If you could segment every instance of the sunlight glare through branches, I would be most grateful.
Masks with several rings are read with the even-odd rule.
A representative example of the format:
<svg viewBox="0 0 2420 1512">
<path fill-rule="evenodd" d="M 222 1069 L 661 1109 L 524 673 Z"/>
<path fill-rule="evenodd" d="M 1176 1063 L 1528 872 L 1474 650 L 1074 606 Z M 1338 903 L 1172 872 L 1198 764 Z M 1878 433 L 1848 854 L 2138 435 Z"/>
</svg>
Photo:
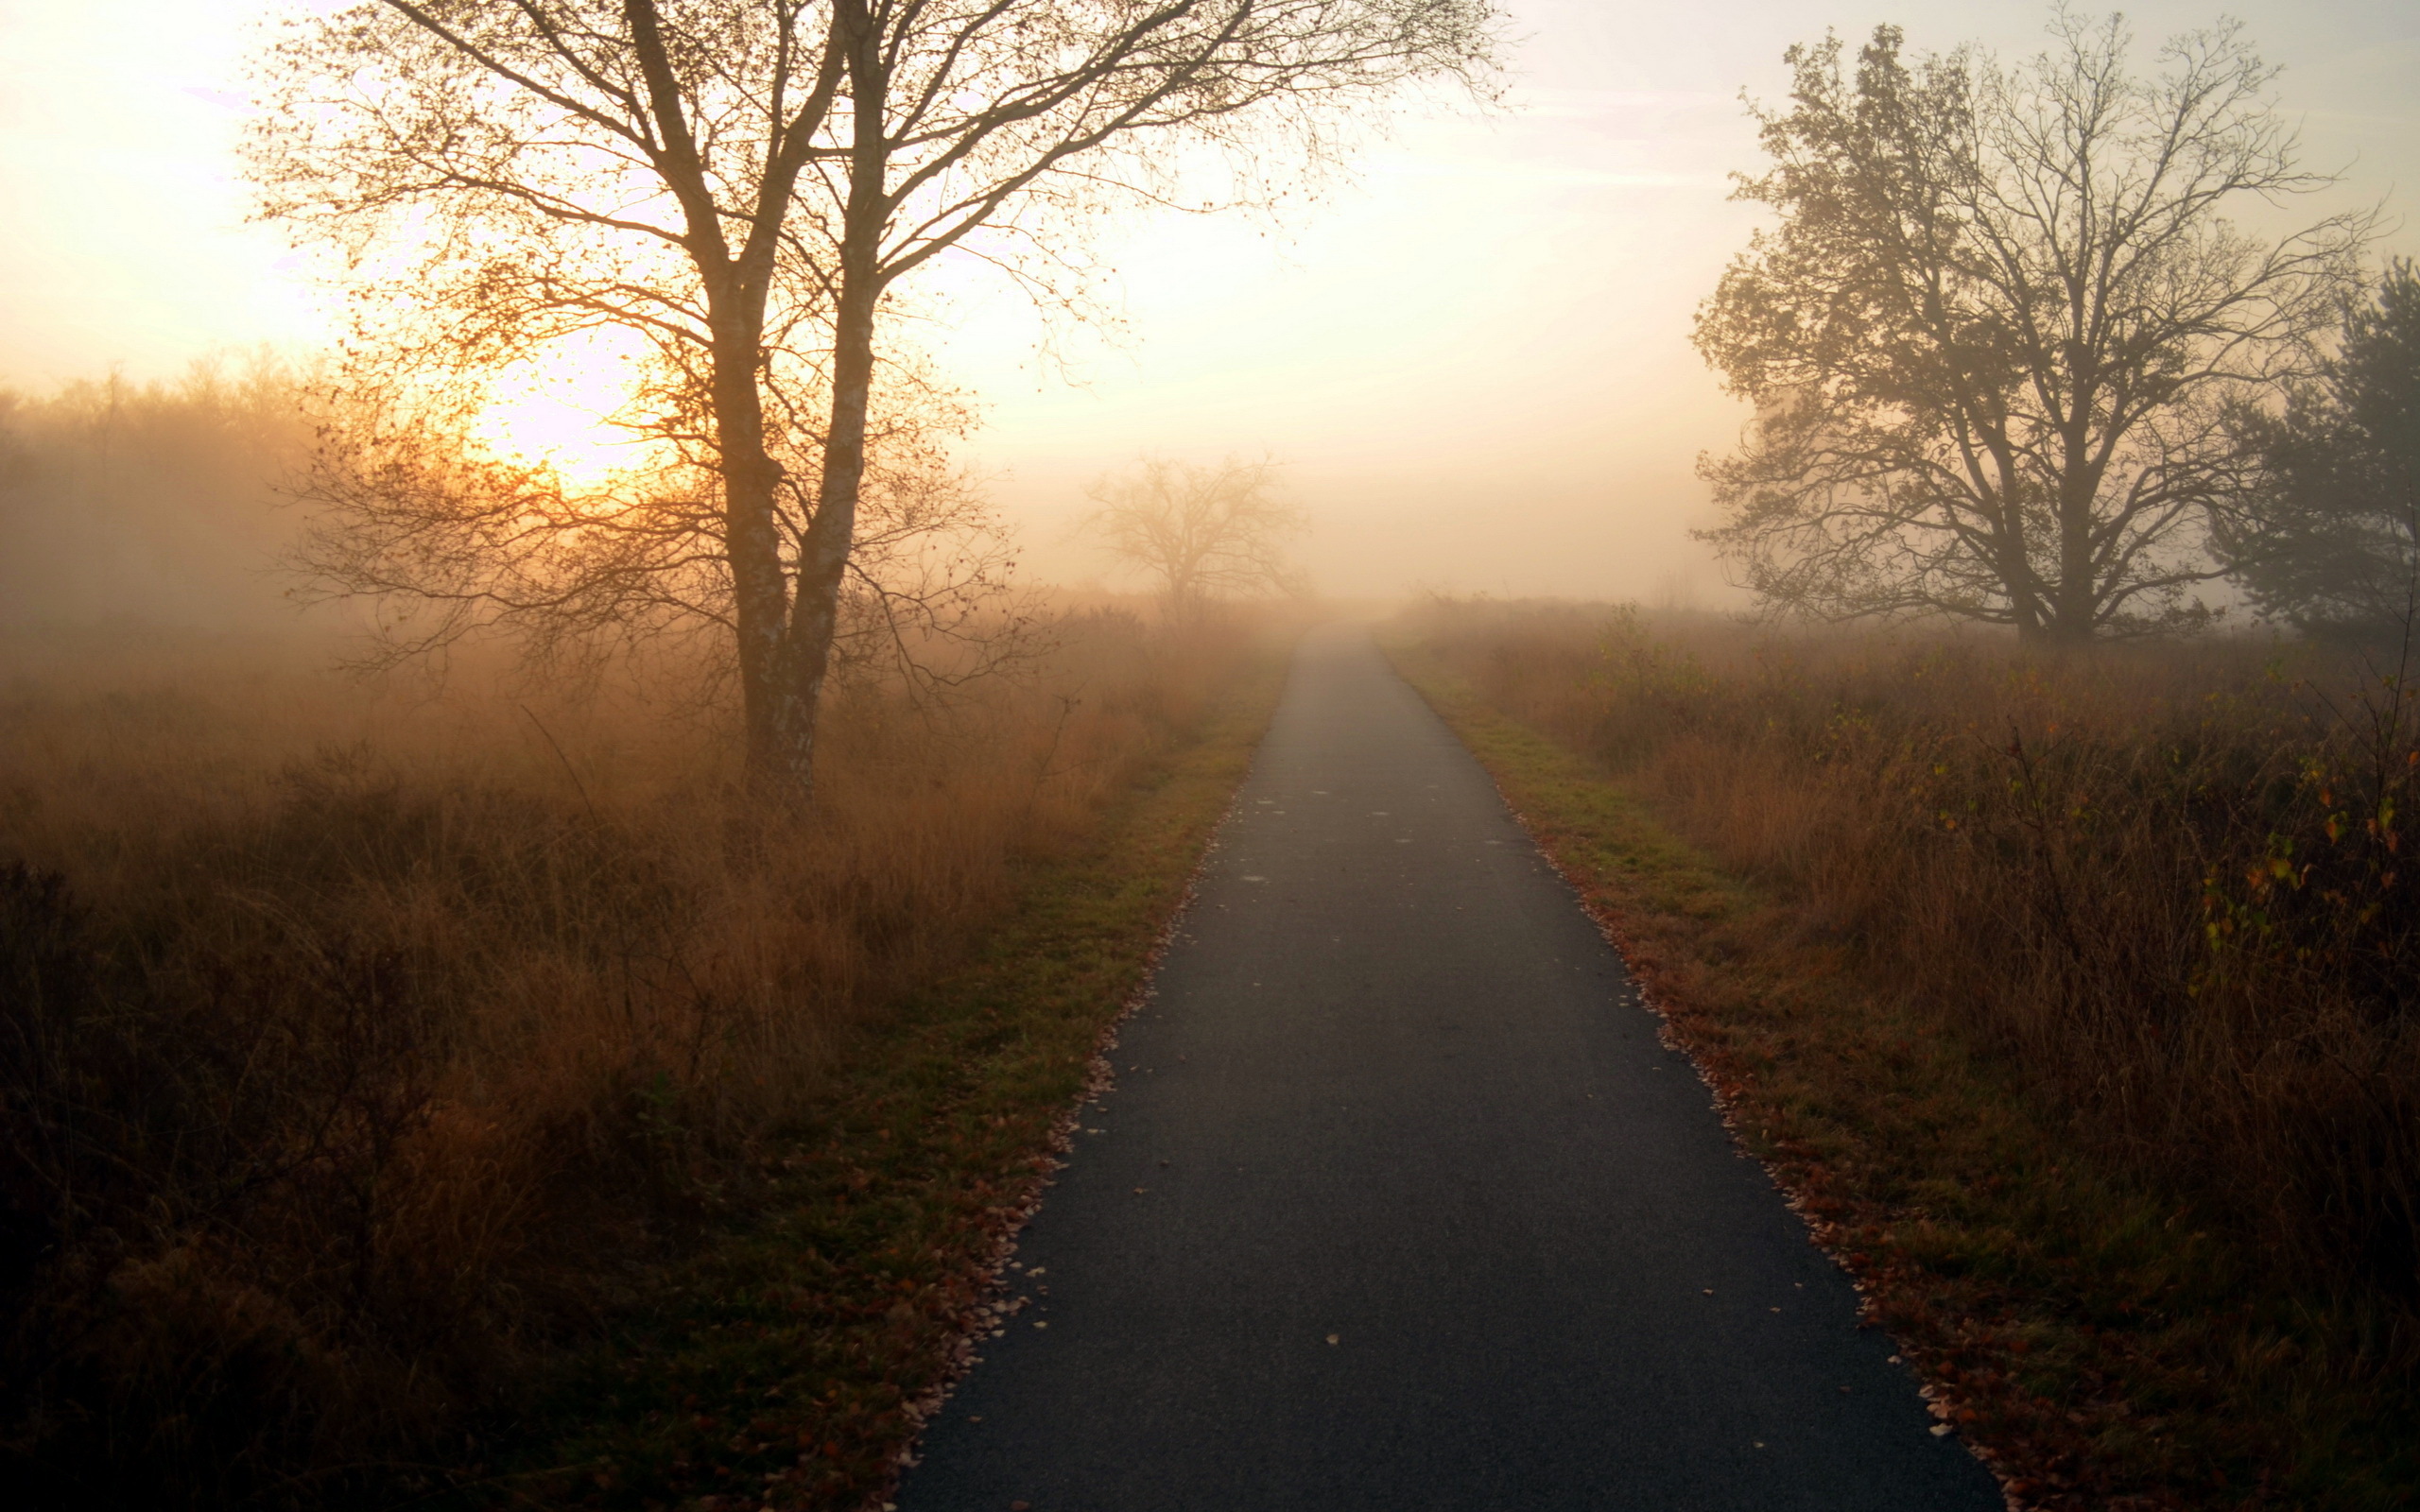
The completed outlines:
<svg viewBox="0 0 2420 1512">
<path fill-rule="evenodd" d="M 486 383 L 487 397 L 473 420 L 470 437 L 502 460 L 547 467 L 565 486 L 593 490 L 669 461 L 661 439 L 640 412 L 639 398 L 645 345 L 634 334 L 609 327 L 548 344 L 544 351 L 496 370 Z"/>
</svg>

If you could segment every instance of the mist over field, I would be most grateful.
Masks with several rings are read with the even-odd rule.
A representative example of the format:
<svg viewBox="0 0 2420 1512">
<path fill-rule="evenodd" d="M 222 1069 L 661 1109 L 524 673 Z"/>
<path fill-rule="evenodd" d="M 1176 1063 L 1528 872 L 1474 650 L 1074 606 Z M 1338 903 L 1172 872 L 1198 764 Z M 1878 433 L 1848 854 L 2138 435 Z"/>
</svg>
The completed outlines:
<svg viewBox="0 0 2420 1512">
<path fill-rule="evenodd" d="M 1925 49 L 1978 39 L 2016 59 L 2042 46 L 2042 15 L 2029 7 L 1929 4 L 1899 9 L 1757 2 L 1696 11 L 1576 2 L 1515 7 L 1503 105 L 1416 104 L 1319 191 L 1265 217 L 1160 212 L 1113 221 L 1094 240 L 1116 332 L 1038 318 L 1022 294 L 979 265 L 942 269 L 931 316 L 909 332 L 978 403 L 981 425 L 956 449 L 1017 530 L 1028 575 L 1080 584 L 1113 567 L 1078 531 L 1089 482 L 1148 451 L 1206 463 L 1228 454 L 1281 458 L 1313 525 L 1296 551 L 1319 591 L 1347 597 L 1387 597 L 1416 589 L 1740 603 L 1690 529 L 1715 523 L 1696 455 L 1732 445 L 1748 410 L 1725 397 L 1687 340 L 1692 314 L 1763 213 L 1727 200 L 1729 173 L 1754 168 L 1757 147 L 1738 93 L 1772 101 L 1788 90 L 1781 49 L 1832 28 L 1853 43 L 1889 20 Z M 122 367 L 130 384 L 177 379 L 190 359 L 269 342 L 300 357 L 337 332 L 335 297 L 270 227 L 243 224 L 250 198 L 230 152 L 244 112 L 243 48 L 273 6 L 104 3 L 65 9 L 12 0 L 0 8 L 0 130 L 11 144 L 0 180 L 20 232 L 0 249 L 0 382 L 32 396 Z M 2394 226 L 2380 251 L 2416 248 L 2410 198 L 2420 180 L 2420 129 L 2412 114 L 2420 48 L 2407 7 L 2351 3 L 2226 7 L 2282 74 L 2273 92 L 2302 130 L 2309 164 L 2347 175 L 2331 206 L 2385 200 Z M 2127 10 L 2141 45 L 2214 19 L 2220 8 L 2168 1 Z"/>
<path fill-rule="evenodd" d="M 303 464 L 313 441 L 297 377 L 262 358 L 250 365 L 203 360 L 176 381 L 141 383 L 117 375 L 0 398 L 0 533 L 9 547 L 0 558 L 0 626 L 18 631 L 92 627 L 271 630 L 290 628 L 297 621 L 278 562 L 296 524 L 275 490 Z"/>
</svg>

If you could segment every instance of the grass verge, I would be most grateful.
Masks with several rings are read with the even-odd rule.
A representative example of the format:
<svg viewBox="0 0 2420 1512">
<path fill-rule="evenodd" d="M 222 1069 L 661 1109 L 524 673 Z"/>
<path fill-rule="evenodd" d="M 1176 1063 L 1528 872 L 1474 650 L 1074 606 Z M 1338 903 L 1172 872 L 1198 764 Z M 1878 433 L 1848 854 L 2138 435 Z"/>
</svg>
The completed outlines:
<svg viewBox="0 0 2420 1512">
<path fill-rule="evenodd" d="M 670 1285 L 649 1284 L 660 1304 L 630 1311 L 612 1332 L 569 1364 L 541 1410 L 501 1433 L 503 1471 L 482 1482 L 482 1500 L 596 1508 L 848 1508 L 880 1504 L 924 1417 L 965 1363 L 1008 1243 L 1038 1198 L 1100 1041 L 1140 988 L 1210 834 L 1248 765 L 1283 680 L 1285 657 L 1267 651 L 1185 746 L 1151 771 L 1080 851 L 1035 869 L 1012 916 L 965 966 L 908 1000 L 844 1050 L 818 1115 L 764 1144 L 764 1197 L 687 1262 Z"/>
<path fill-rule="evenodd" d="M 1801 917 L 1806 909 L 1728 873 L 1673 832 L 1651 804 L 1599 765 L 1491 708 L 1441 660 L 1401 640 L 1390 646 L 1398 666 L 1488 766 L 1511 802 L 1612 934 L 1678 1042 L 1696 1057 L 1744 1145 L 1766 1163 L 1928 1383 L 1936 1412 L 1996 1467 L 2020 1504 L 2045 1509 L 2272 1506 L 2360 1509 L 2409 1506 L 2420 1475 L 2411 1383 L 2367 1391 L 2345 1384 L 2341 1353 L 2369 1324 L 2330 1297 L 2279 1292 L 2258 1257 L 2196 1225 L 2191 1209 L 2091 1159 L 2015 1079 L 1926 1004 L 1869 988 L 1848 944 Z"/>
</svg>

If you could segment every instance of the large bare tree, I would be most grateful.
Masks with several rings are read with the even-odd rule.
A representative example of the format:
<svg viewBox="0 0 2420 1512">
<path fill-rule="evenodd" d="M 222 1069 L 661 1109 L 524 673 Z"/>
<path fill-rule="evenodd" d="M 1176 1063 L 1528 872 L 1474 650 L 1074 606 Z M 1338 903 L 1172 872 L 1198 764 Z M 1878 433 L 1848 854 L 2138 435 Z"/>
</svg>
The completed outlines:
<svg viewBox="0 0 2420 1512">
<path fill-rule="evenodd" d="M 1707 535 L 1770 605 L 1825 617 L 1935 611 L 2014 627 L 2026 638 L 2065 641 L 2187 626 L 2207 615 L 2195 588 L 2224 570 L 2209 549 L 2212 527 L 2239 497 L 2248 454 L 2228 412 L 2308 370 L 2312 344 L 2355 280 L 2375 215 L 2337 213 L 2279 237 L 2230 223 L 2336 182 L 2298 165 L 2295 138 L 2268 97 L 2273 76 L 2230 23 L 2169 41 L 2148 77 L 2129 72 L 2127 30 L 2060 9 L 2047 52 L 2013 70 L 1969 49 L 1906 61 L 1897 29 L 1878 27 L 1848 77 L 1837 39 L 1789 50 L 1795 79 L 1789 109 L 1756 111 L 1770 168 L 1737 190 L 1780 216 L 1732 266 L 1699 316 L 1695 341 L 1733 391 L 1759 406 L 1740 451 L 1703 465 L 1729 519 Z"/>
<path fill-rule="evenodd" d="M 1317 158 L 1340 124 L 1416 79 L 1470 79 L 1488 67 L 1497 20 L 1488 0 L 380 0 L 305 23 L 268 62 L 275 96 L 253 146 L 270 213 L 322 230 L 391 277 L 365 309 L 371 326 L 417 319 L 414 351 L 469 368 L 531 337 L 609 325 L 647 336 L 666 371 L 695 383 L 693 442 L 712 483 L 711 570 L 726 577 L 753 785 L 792 803 L 810 788 L 817 711 L 860 528 L 871 442 L 879 443 L 883 310 L 900 283 L 953 248 L 991 257 L 1029 275 L 1045 270 L 1083 212 L 1169 192 L 1177 161 L 1204 147 L 1255 146 L 1267 162 Z M 350 498 L 393 457 L 349 471 Z M 480 527 L 510 539 L 517 515 Z"/>
</svg>

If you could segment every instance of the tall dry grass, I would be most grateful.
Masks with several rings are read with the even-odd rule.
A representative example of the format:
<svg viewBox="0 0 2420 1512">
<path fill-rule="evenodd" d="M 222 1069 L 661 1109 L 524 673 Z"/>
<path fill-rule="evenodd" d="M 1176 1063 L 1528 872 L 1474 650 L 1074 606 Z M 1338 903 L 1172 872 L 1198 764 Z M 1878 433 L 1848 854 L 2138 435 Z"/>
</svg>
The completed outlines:
<svg viewBox="0 0 2420 1512">
<path fill-rule="evenodd" d="M 2293 1280 L 2384 1301 L 2408 1353 L 2420 1289 L 2420 870 L 2403 850 L 2420 841 L 2420 706 L 2397 662 L 2246 639 L 2036 655 L 1996 639 L 1946 633 L 1785 633 L 1716 620 L 1567 606 L 1437 602 L 1416 615 L 1421 635 L 1491 702 L 1599 757 L 1654 799 L 1685 835 L 1790 901 L 1803 928 L 1852 944 L 1880 988 L 1914 993 L 1994 1046 L 2068 1118 L 2077 1138 L 2140 1168 L 2255 1242 Z"/>
<path fill-rule="evenodd" d="M 41 1505 L 323 1503 L 421 1458 L 461 1459 L 464 1426 L 512 1395 L 550 1346 L 609 1313 L 716 1213 L 745 1205 L 774 1132 L 807 1108 L 854 1025 L 958 958 L 1014 900 L 1027 867 L 1079 843 L 1142 769 L 1178 743 L 1244 657 L 1240 629 L 1167 630 L 1112 607 L 1063 616 L 1051 653 L 1026 676 L 977 684 L 940 710 L 863 679 L 831 709 L 815 814 L 800 828 L 760 833 L 730 800 L 733 742 L 713 714 L 636 683 L 550 696 L 467 668 L 447 692 L 336 679 L 321 648 L 229 642 L 9 644 L 0 664 L 0 1111 L 8 1149 L 0 1212 L 0 1442 L 12 1486 Z"/>
</svg>

